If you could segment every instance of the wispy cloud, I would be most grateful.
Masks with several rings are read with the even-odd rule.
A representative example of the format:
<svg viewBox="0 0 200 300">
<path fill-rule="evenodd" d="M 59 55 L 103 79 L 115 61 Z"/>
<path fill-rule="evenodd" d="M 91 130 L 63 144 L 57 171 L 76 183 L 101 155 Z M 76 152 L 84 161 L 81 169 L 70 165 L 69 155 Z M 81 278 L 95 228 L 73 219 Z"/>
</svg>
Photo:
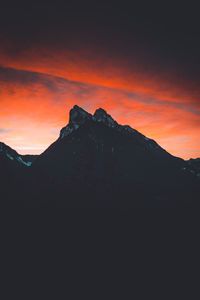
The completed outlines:
<svg viewBox="0 0 200 300">
<path fill-rule="evenodd" d="M 4 128 L 0 128 L 0 134 L 3 135 L 11 132 L 11 129 Z"/>
<path fill-rule="evenodd" d="M 191 147 L 197 149 L 195 155 L 193 150 L 191 153 L 194 156 L 200 156 L 199 149 L 200 121 L 199 117 L 200 109 L 199 102 L 195 101 L 196 93 L 194 98 L 189 99 L 185 92 L 179 88 L 175 91 L 175 86 L 167 89 L 162 86 L 159 88 L 159 80 L 156 85 L 149 78 L 149 83 L 140 81 L 136 76 L 135 81 L 124 74 L 116 75 L 115 71 L 105 74 L 100 74 L 100 70 L 84 70 L 80 68 L 70 72 L 62 66 L 49 69 L 48 64 L 38 67 L 32 66 L 30 61 L 30 68 L 25 64 L 22 69 L 15 65 L 8 67 L 0 67 L 0 136 L 3 141 L 7 143 L 20 152 L 26 152 L 29 148 L 31 153 L 37 153 L 41 152 L 52 142 L 57 138 L 59 131 L 68 121 L 68 114 L 71 107 L 76 103 L 92 113 L 98 107 L 104 107 L 119 122 L 123 124 L 129 124 L 146 135 L 155 139 L 171 153 L 187 158 L 191 156 L 188 150 Z M 188 141 L 178 137 L 187 136 L 191 137 Z"/>
</svg>

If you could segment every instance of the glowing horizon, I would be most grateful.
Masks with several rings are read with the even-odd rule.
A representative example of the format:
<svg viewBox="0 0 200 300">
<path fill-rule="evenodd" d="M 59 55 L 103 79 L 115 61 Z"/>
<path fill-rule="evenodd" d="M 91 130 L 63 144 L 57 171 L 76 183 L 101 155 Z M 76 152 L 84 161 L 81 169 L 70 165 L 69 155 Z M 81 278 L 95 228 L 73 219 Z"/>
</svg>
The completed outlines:
<svg viewBox="0 0 200 300">
<path fill-rule="evenodd" d="M 24 52 L 17 56 L 5 55 L 5 51 L 0 53 L 0 141 L 4 142 L 21 154 L 39 154 L 58 138 L 60 129 L 67 124 L 69 111 L 73 105 L 77 104 L 92 114 L 98 106 L 104 108 L 119 124 L 127 124 L 149 137 L 155 140 L 165 149 L 172 154 L 187 159 L 191 157 L 195 158 L 200 156 L 200 124 L 199 89 L 192 83 L 184 79 L 179 79 L 172 73 L 167 74 L 162 72 L 152 73 L 140 67 L 136 63 L 129 66 L 125 60 L 109 59 L 99 55 L 92 57 L 85 52 L 81 53 L 66 51 L 52 51 L 38 48 Z"/>
</svg>

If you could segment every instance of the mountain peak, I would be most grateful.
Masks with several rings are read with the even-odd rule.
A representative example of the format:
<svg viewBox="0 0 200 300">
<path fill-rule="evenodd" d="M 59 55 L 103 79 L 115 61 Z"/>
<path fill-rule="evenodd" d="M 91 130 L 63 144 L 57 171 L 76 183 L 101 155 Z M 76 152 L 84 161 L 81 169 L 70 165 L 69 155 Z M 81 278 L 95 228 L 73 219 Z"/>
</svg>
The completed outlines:
<svg viewBox="0 0 200 300">
<path fill-rule="evenodd" d="M 62 129 L 60 133 L 60 138 L 67 136 L 77 129 L 87 121 L 90 120 L 96 122 L 102 123 L 109 127 L 116 128 L 114 127 L 119 127 L 118 123 L 103 109 L 102 108 L 98 108 L 93 115 L 89 113 L 79 106 L 78 105 L 74 105 L 69 114 L 69 124 L 63 128 Z"/>
<path fill-rule="evenodd" d="M 60 134 L 60 138 L 62 138 L 69 135 L 70 134 L 75 130 L 77 129 L 88 120 L 92 119 L 92 115 L 86 111 L 82 108 L 77 105 L 74 105 L 69 114 L 69 124 L 63 128 L 61 130 Z"/>
<path fill-rule="evenodd" d="M 76 105 L 70 110 L 70 113 L 69 124 L 78 125 L 79 125 L 79 126 L 85 122 L 85 120 L 91 119 L 92 117 L 92 115 L 90 114 L 82 108 Z"/>
<path fill-rule="evenodd" d="M 98 110 L 97 108 L 94 114 L 94 115 L 97 114 L 108 115 L 108 113 L 106 112 L 107 111 L 102 108 L 98 108 Z"/>
<path fill-rule="evenodd" d="M 101 122 L 109 126 L 110 127 L 114 127 L 118 125 L 116 121 L 104 110 L 104 109 L 100 108 L 96 110 L 93 116 L 93 119 L 98 122 Z"/>
</svg>

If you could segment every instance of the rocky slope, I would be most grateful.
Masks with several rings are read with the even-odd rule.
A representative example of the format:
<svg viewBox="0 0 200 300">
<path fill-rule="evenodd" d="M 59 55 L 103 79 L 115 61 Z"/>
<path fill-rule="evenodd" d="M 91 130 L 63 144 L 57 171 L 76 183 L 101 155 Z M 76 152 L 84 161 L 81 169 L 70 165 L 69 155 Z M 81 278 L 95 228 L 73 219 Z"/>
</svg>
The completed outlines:
<svg viewBox="0 0 200 300">
<path fill-rule="evenodd" d="M 0 178 L 2 199 L 11 205 L 21 205 L 27 207 L 90 207 L 130 208 L 141 207 L 189 207 L 198 206 L 198 197 L 200 189 L 199 170 L 199 160 L 185 161 L 170 154 L 161 147 L 153 140 L 143 135 L 136 130 L 127 125 L 120 125 L 102 108 L 97 109 L 93 115 L 87 112 L 80 107 L 75 106 L 70 110 L 69 124 L 61 129 L 59 138 L 42 154 L 38 156 L 23 156 L 4 144 L 0 142 L 0 163 L 1 173 Z"/>
</svg>

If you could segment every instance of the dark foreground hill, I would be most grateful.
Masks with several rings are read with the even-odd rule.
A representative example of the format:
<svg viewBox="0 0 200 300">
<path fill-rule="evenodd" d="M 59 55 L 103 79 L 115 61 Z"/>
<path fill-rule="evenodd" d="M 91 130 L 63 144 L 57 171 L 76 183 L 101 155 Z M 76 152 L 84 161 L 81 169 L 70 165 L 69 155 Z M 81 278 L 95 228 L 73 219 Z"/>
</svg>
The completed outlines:
<svg viewBox="0 0 200 300">
<path fill-rule="evenodd" d="M 27 170 L 37 158 L 37 155 L 26 155 L 24 156 L 19 154 L 14 150 L 5 144 L 0 142 L 0 206 L 16 207 L 23 206 L 22 191 L 24 189 L 25 183 L 27 176 Z"/>
<path fill-rule="evenodd" d="M 128 126 L 119 125 L 115 120 L 102 109 L 98 109 L 93 116 L 77 106 L 75 106 L 70 112 L 69 124 L 61 130 L 59 139 L 49 147 L 43 154 L 28 161 L 24 159 L 26 163 L 20 163 L 14 159 L 10 160 L 8 155 L 1 155 L 0 159 L 6 159 L 6 163 L 0 163 L 5 170 L 9 170 L 11 164 L 13 169 L 9 171 L 12 176 L 11 185 L 16 195 L 8 194 L 9 203 L 13 203 L 13 197 L 15 203 L 27 207 L 113 207 L 120 208 L 143 207 L 190 207 L 197 206 L 200 182 L 197 168 L 192 164 L 169 154 L 154 141 Z M 9 188 L 8 180 L 4 178 L 4 191 Z"/>
</svg>

